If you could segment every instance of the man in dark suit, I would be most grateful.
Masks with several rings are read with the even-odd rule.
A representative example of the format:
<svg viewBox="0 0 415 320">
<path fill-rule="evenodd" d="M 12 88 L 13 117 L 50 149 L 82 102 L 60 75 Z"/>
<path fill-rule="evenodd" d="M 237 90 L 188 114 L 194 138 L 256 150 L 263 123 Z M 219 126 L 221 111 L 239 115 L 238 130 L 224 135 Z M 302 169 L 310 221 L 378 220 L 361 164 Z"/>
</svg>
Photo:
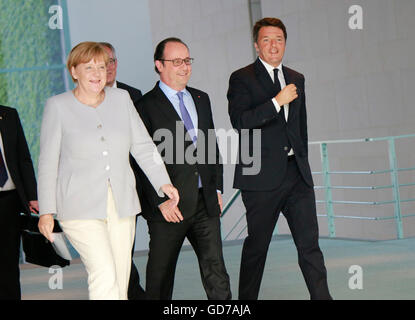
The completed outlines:
<svg viewBox="0 0 415 320">
<path fill-rule="evenodd" d="M 99 42 L 106 50 L 109 56 L 109 62 L 107 66 L 107 81 L 106 86 L 111 87 L 115 87 L 126 90 L 128 92 L 133 103 L 136 106 L 139 100 L 143 96 L 140 90 L 130 86 L 126 84 L 116 80 L 117 72 L 118 62 L 115 49 L 110 43 L 106 42 Z"/>
<path fill-rule="evenodd" d="M 203 285 L 208 298 L 220 300 L 231 298 L 229 278 L 224 263 L 220 227 L 220 216 L 222 208 L 223 170 L 219 160 L 219 154 L 213 122 L 209 97 L 206 93 L 187 86 L 192 70 L 188 47 L 178 38 L 169 38 L 160 42 L 155 51 L 154 58 L 156 71 L 160 76 L 160 80 L 151 91 L 144 95 L 138 106 L 139 114 L 162 155 L 172 182 L 179 191 L 180 201 L 177 207 L 173 207 L 167 198 L 159 198 L 144 176 L 139 178 L 144 184 L 143 212 L 148 224 L 150 237 L 148 262 L 146 272 L 146 293 L 148 299 L 172 299 L 175 271 L 179 253 L 186 237 L 197 254 Z M 212 139 L 213 143 L 205 142 L 208 138 Z M 213 159 L 206 157 L 213 154 Z M 207 149 L 213 145 L 212 151 Z M 197 159 L 193 161 L 195 154 Z"/>
<path fill-rule="evenodd" d="M 19 263 L 20 251 L 20 228 L 19 217 L 21 212 L 38 212 L 37 191 L 36 179 L 30 154 L 18 114 L 15 109 L 3 106 L 0 106 L 0 215 L 1 222 L 0 227 L 0 300 L 7 299 L 12 299 L 21 300 Z"/>
<path fill-rule="evenodd" d="M 280 212 L 286 217 L 298 252 L 298 261 L 312 299 L 331 299 L 328 289 L 326 271 L 323 256 L 318 243 L 318 229 L 312 176 L 308 160 L 308 143 L 304 83 L 304 76 L 282 64 L 287 36 L 285 25 L 277 18 L 264 18 L 256 23 L 253 29 L 254 43 L 259 57 L 254 63 L 234 72 L 230 77 L 228 90 L 229 114 L 233 127 L 238 130 L 240 138 L 240 146 L 246 145 L 243 139 L 252 139 L 257 132 L 261 134 L 260 157 L 255 161 L 260 161 L 260 171 L 253 175 L 249 173 L 250 164 L 244 163 L 243 154 L 240 149 L 240 162 L 235 167 L 234 187 L 241 189 L 242 199 L 247 210 L 246 214 L 248 235 L 244 242 L 241 261 L 239 285 L 239 299 L 257 299 L 263 274 L 269 244 Z M 252 155 L 253 145 L 248 152 Z"/>
<path fill-rule="evenodd" d="M 136 109 L 138 102 L 142 96 L 142 94 L 140 90 L 130 86 L 126 84 L 116 80 L 117 72 L 118 62 L 115 49 L 110 43 L 106 42 L 99 42 L 106 50 L 109 56 L 109 62 L 107 66 L 107 81 L 106 86 L 110 87 L 114 87 L 126 90 L 129 94 L 132 101 Z M 129 278 L 128 297 L 129 300 L 145 300 L 145 290 L 141 287 L 139 274 L 137 269 L 132 258 L 130 280 Z M 137 190 L 139 196 L 143 195 L 142 194 L 141 183 L 139 182 L 139 178 L 134 169 L 138 166 L 133 158 L 130 154 L 130 164 L 135 174 Z M 134 254 L 134 246 L 133 244 L 132 257 Z"/>
</svg>

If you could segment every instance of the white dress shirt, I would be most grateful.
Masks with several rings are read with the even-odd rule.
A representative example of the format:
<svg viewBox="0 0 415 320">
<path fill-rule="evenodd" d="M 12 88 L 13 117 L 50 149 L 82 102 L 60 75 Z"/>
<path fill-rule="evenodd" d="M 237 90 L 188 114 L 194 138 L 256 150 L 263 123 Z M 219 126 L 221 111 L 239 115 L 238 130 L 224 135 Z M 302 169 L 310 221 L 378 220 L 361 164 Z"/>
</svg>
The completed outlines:
<svg viewBox="0 0 415 320">
<path fill-rule="evenodd" d="M 6 159 L 4 151 L 4 147 L 2 137 L 0 132 L 0 147 L 2 155 L 6 169 L 8 177 L 8 179 L 3 187 L 0 187 L 0 191 L 8 191 L 16 189 L 16 187 L 12 179 L 8 168 Z"/>
<path fill-rule="evenodd" d="M 276 68 L 279 70 L 278 75 L 278 79 L 280 83 L 281 89 L 281 90 L 286 86 L 285 79 L 283 73 L 282 67 L 282 63 Z M 262 62 L 271 78 L 274 83 L 275 83 L 274 75 L 274 71 L 273 71 L 275 68 L 261 59 L 261 58 L 258 59 Z M 275 98 L 275 97 L 271 100 L 274 104 L 277 111 L 278 113 L 281 109 L 281 106 L 280 106 Z M 282 107 L 284 107 L 284 112 L 286 120 L 287 122 L 288 118 L 288 111 L 289 106 L 290 105 L 286 104 Z"/>
<path fill-rule="evenodd" d="M 198 116 L 195 104 L 191 95 L 189 91 L 186 88 L 180 91 L 183 92 L 183 100 L 185 107 L 187 110 L 191 119 L 194 128 L 193 132 L 189 131 L 190 136 L 195 135 L 197 139 L 198 133 Z M 183 121 L 183 117 L 180 110 L 180 103 L 179 98 L 177 94 L 178 92 L 170 87 L 162 81 L 160 79 L 159 86 L 160 88 L 172 104 L 178 115 Z M 201 179 L 199 175 L 198 182 L 198 187 L 201 188 L 202 186 Z"/>
<path fill-rule="evenodd" d="M 190 116 L 194 128 L 194 132 L 189 132 L 189 134 L 198 136 L 198 116 L 195 104 L 191 95 L 186 89 L 183 89 L 183 101 L 186 108 Z M 172 104 L 178 115 L 182 120 L 182 115 L 180 109 L 180 104 L 179 99 L 177 95 L 178 91 L 174 90 L 162 81 L 160 79 L 159 86 L 160 88 Z"/>
<path fill-rule="evenodd" d="M 198 116 L 195 104 L 191 95 L 187 89 L 182 90 L 183 94 L 183 100 L 186 108 L 189 113 L 191 119 L 194 127 L 194 134 L 198 137 Z M 162 81 L 160 79 L 159 86 L 160 88 L 172 104 L 181 119 L 182 119 L 181 111 L 180 110 L 179 99 L 177 95 L 178 91 L 174 90 Z M 198 185 L 200 189 L 202 186 L 201 179 L 199 175 L 199 180 Z M 221 190 L 217 190 L 218 193 L 221 193 Z M 190 131 L 189 134 L 193 134 Z"/>
<path fill-rule="evenodd" d="M 281 90 L 286 87 L 286 84 L 282 68 L 282 63 L 279 64 L 281 65 L 277 66 L 278 71 L 279 69 L 278 75 L 278 79 L 280 83 L 281 89 Z M 274 76 L 274 70 L 275 68 L 271 65 L 267 63 L 260 58 L 259 59 L 263 64 L 271 78 L 274 83 L 275 83 Z M 284 113 L 286 121 L 288 122 L 289 106 L 289 104 L 286 104 L 282 106 L 284 109 Z M 278 113 L 279 111 L 280 113 L 281 107 L 278 103 L 275 97 L 271 99 Z M 294 155 L 293 149 L 291 149 L 288 154 L 289 155 Z"/>
</svg>

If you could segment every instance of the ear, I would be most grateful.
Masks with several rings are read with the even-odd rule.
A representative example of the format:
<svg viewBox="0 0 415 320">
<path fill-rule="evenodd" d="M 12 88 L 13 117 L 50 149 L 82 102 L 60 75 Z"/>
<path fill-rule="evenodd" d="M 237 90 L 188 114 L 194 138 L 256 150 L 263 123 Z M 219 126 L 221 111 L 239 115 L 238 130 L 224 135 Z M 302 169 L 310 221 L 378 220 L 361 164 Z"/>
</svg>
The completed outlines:
<svg viewBox="0 0 415 320">
<path fill-rule="evenodd" d="M 164 66 L 162 62 L 163 61 L 157 60 L 155 61 L 155 65 L 157 69 L 159 72 L 160 74 L 162 71 Z"/>
<path fill-rule="evenodd" d="M 259 48 L 256 42 L 254 44 L 255 49 L 258 55 L 259 49 Z"/>
<path fill-rule="evenodd" d="M 71 74 L 73 78 L 77 80 L 76 71 L 74 66 L 72 66 L 71 69 Z"/>
</svg>

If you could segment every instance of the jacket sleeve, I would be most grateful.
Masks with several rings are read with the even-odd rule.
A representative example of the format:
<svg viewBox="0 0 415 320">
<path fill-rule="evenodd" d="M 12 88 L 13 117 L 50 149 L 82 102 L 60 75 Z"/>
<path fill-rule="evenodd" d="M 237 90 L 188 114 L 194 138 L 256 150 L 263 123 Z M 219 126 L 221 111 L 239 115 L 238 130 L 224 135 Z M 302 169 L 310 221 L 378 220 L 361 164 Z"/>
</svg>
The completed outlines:
<svg viewBox="0 0 415 320">
<path fill-rule="evenodd" d="M 128 99 L 128 105 L 130 116 L 130 123 L 132 142 L 130 150 L 131 155 L 133 156 L 137 163 L 148 179 L 159 197 L 164 197 L 164 193 L 161 191 L 161 187 L 165 184 L 171 184 L 171 182 L 163 161 L 144 124 L 130 99 Z"/>
<path fill-rule="evenodd" d="M 17 144 L 16 148 L 18 153 L 18 167 L 21 174 L 23 186 L 26 197 L 28 201 L 37 200 L 37 190 L 36 179 L 32 161 L 30 153 L 18 113 L 15 111 L 16 124 L 15 124 L 17 136 Z"/>
<path fill-rule="evenodd" d="M 303 97 L 302 102 L 300 108 L 300 122 L 301 138 L 307 154 L 308 154 L 308 139 L 307 120 L 306 103 L 305 86 L 305 82 L 304 77 L 303 77 L 300 82 L 302 86 L 300 89 L 303 94 Z"/>
<path fill-rule="evenodd" d="M 233 73 L 230 78 L 229 83 L 229 88 L 227 93 L 228 103 L 228 110 L 231 122 L 234 128 L 238 130 L 245 129 L 253 129 L 262 127 L 279 116 L 279 115 L 271 99 L 270 99 L 262 104 L 257 105 L 253 105 L 252 96 L 250 90 L 246 81 L 243 81 L 243 76 L 237 73 Z"/>
<path fill-rule="evenodd" d="M 57 213 L 56 194 L 59 162 L 61 146 L 62 131 L 61 126 L 61 122 L 59 114 L 59 106 L 50 99 L 48 99 L 45 105 L 42 120 L 40 136 L 40 149 L 38 165 L 38 183 L 39 211 L 40 215 L 47 214 L 53 214 Z"/>
<path fill-rule="evenodd" d="M 223 195 L 223 168 L 222 159 L 218 145 L 217 137 L 215 135 L 216 145 L 216 157 L 215 161 L 216 167 L 216 189 L 222 193 Z M 211 105 L 209 97 L 207 95 L 207 97 L 209 108 L 210 120 L 209 118 L 210 124 L 210 128 L 214 130 L 215 130 L 215 128 L 213 118 Z M 211 139 L 210 135 L 208 138 Z"/>
<path fill-rule="evenodd" d="M 146 199 L 140 199 L 140 201 L 143 200 L 150 204 L 151 208 L 158 208 L 159 205 L 169 199 L 167 196 L 161 198 L 156 192 L 152 186 L 148 178 L 143 171 L 140 166 L 135 166 L 134 168 L 139 178 L 141 185 L 136 188 L 139 190 L 139 194 Z M 139 116 L 143 123 L 151 138 L 152 129 L 151 122 L 145 109 L 142 103 L 140 101 L 136 106 Z"/>
</svg>

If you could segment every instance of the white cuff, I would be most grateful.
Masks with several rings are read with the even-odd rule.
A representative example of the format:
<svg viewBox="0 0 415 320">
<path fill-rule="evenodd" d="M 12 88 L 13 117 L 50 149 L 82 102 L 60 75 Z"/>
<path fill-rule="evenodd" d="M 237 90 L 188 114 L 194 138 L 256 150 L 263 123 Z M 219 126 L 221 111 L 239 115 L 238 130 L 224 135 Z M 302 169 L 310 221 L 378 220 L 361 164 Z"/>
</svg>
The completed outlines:
<svg viewBox="0 0 415 320">
<path fill-rule="evenodd" d="M 277 113 L 279 113 L 281 109 L 281 108 L 276 99 L 274 98 L 272 98 L 272 101 L 276 109 Z"/>
</svg>

